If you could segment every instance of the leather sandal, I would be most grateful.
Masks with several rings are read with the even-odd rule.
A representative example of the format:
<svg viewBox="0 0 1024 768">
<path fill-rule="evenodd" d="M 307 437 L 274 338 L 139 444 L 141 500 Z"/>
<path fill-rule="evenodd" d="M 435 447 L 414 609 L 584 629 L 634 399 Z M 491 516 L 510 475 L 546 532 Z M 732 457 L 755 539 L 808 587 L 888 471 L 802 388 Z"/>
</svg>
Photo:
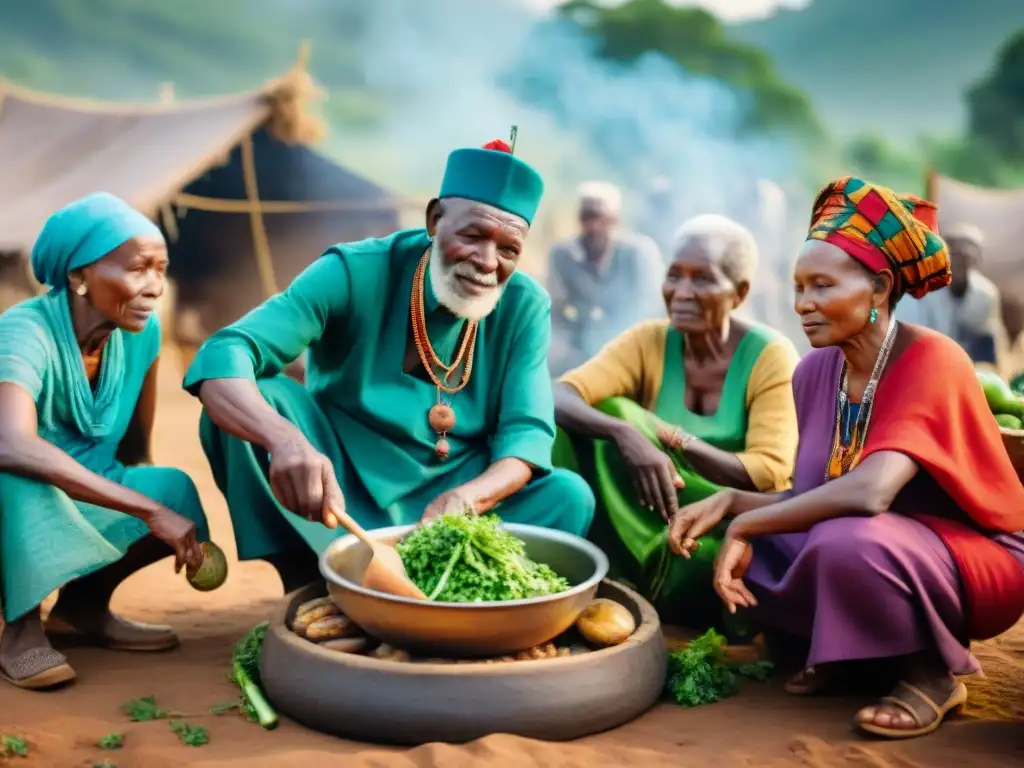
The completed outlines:
<svg viewBox="0 0 1024 768">
<path fill-rule="evenodd" d="M 966 686 L 958 680 L 947 699 L 940 705 L 919 688 L 905 681 L 899 681 L 894 694 L 883 697 L 874 707 L 876 716 L 881 705 L 887 705 L 907 714 L 916 727 L 906 728 L 878 725 L 874 722 L 862 722 L 858 719 L 855 724 L 861 729 L 871 734 L 891 739 L 903 739 L 919 737 L 932 733 L 940 727 L 949 713 L 961 709 L 966 703 L 968 696 Z"/>
</svg>

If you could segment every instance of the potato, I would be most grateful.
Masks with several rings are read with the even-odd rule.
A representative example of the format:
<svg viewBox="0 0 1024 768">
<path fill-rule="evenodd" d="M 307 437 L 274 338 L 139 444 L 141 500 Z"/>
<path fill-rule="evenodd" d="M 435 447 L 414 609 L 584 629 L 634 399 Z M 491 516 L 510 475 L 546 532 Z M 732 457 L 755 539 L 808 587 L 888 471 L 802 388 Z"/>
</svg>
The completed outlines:
<svg viewBox="0 0 1024 768">
<path fill-rule="evenodd" d="M 296 611 L 296 617 L 301 616 L 312 610 L 326 606 L 333 608 L 336 614 L 341 612 L 333 602 L 331 598 L 326 596 L 307 601 L 299 605 Z M 334 615 L 332 614 L 324 614 L 327 615 Z"/>
<path fill-rule="evenodd" d="M 326 618 L 336 617 L 340 617 L 344 618 L 337 607 L 331 604 L 323 604 L 311 607 L 304 612 L 298 613 L 292 623 L 292 629 L 294 633 L 302 637 L 306 637 L 309 626 L 313 623 Z"/>
<path fill-rule="evenodd" d="M 305 638 L 313 642 L 318 642 L 354 637 L 362 632 L 358 626 L 347 617 L 342 615 L 332 615 L 315 620 L 308 624 L 305 631 Z"/>
<path fill-rule="evenodd" d="M 621 644 L 636 630 L 636 623 L 631 613 L 623 605 L 608 599 L 600 598 L 593 601 L 583 612 L 577 620 L 576 627 L 583 637 L 591 644 L 603 647 Z"/>
<path fill-rule="evenodd" d="M 318 644 L 321 648 L 341 653 L 360 654 L 367 650 L 369 646 L 369 639 L 365 636 L 355 636 L 357 637 L 340 638 L 326 641 Z"/>
</svg>

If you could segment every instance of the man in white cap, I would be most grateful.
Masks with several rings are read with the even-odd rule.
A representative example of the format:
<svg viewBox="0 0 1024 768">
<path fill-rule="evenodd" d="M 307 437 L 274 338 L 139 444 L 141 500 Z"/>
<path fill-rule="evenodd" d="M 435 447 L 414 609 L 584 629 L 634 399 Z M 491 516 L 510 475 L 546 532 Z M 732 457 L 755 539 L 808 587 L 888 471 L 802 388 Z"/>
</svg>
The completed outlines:
<svg viewBox="0 0 1024 768">
<path fill-rule="evenodd" d="M 957 341 L 968 353 L 975 362 L 997 366 L 999 353 L 1005 345 L 1006 332 L 1002 325 L 999 289 L 978 270 L 982 258 L 984 243 L 983 233 L 975 225 L 959 223 L 943 229 L 941 233 L 949 248 L 952 277 L 948 290 L 930 293 L 920 300 L 906 299 L 897 304 L 896 315 L 900 320 L 925 326 L 942 333 Z"/>
<path fill-rule="evenodd" d="M 655 242 L 649 237 L 624 231 L 618 227 L 622 198 L 619 188 L 607 182 L 586 182 L 578 188 L 580 235 L 553 247 L 549 254 L 547 287 L 552 299 L 552 339 L 549 363 L 553 375 L 557 376 L 589 359 L 607 342 L 640 320 L 663 316 L 664 312 L 661 290 L 665 269 L 661 254 Z"/>
</svg>

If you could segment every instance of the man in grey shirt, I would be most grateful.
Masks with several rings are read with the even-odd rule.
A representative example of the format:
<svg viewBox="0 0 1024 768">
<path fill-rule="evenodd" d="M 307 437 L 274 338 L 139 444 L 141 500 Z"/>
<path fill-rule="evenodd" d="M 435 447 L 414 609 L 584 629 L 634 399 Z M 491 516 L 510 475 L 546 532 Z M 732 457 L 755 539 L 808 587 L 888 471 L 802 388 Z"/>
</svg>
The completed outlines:
<svg viewBox="0 0 1024 768">
<path fill-rule="evenodd" d="M 548 260 L 547 287 L 552 299 L 552 339 L 549 363 L 552 375 L 557 376 L 581 364 L 597 353 L 604 344 L 639 321 L 663 316 L 665 312 L 661 289 L 665 273 L 665 266 L 659 248 L 651 238 L 618 229 L 622 193 L 614 186 L 604 182 L 588 182 L 579 187 L 579 218 L 581 230 L 579 235 L 552 248 Z"/>
</svg>

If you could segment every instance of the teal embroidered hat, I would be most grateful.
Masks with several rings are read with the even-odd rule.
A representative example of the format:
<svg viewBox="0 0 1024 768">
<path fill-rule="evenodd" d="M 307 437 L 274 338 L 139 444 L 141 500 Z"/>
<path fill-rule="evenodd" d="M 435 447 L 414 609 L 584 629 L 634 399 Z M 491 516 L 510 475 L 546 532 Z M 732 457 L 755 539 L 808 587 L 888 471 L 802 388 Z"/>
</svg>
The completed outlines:
<svg viewBox="0 0 1024 768">
<path fill-rule="evenodd" d="M 449 155 L 438 198 L 463 198 L 486 204 L 520 217 L 531 225 L 543 194 L 543 180 L 539 173 L 528 164 L 513 155 L 511 147 L 503 140 L 495 140 L 480 148 L 463 148 L 455 150 Z"/>
</svg>

